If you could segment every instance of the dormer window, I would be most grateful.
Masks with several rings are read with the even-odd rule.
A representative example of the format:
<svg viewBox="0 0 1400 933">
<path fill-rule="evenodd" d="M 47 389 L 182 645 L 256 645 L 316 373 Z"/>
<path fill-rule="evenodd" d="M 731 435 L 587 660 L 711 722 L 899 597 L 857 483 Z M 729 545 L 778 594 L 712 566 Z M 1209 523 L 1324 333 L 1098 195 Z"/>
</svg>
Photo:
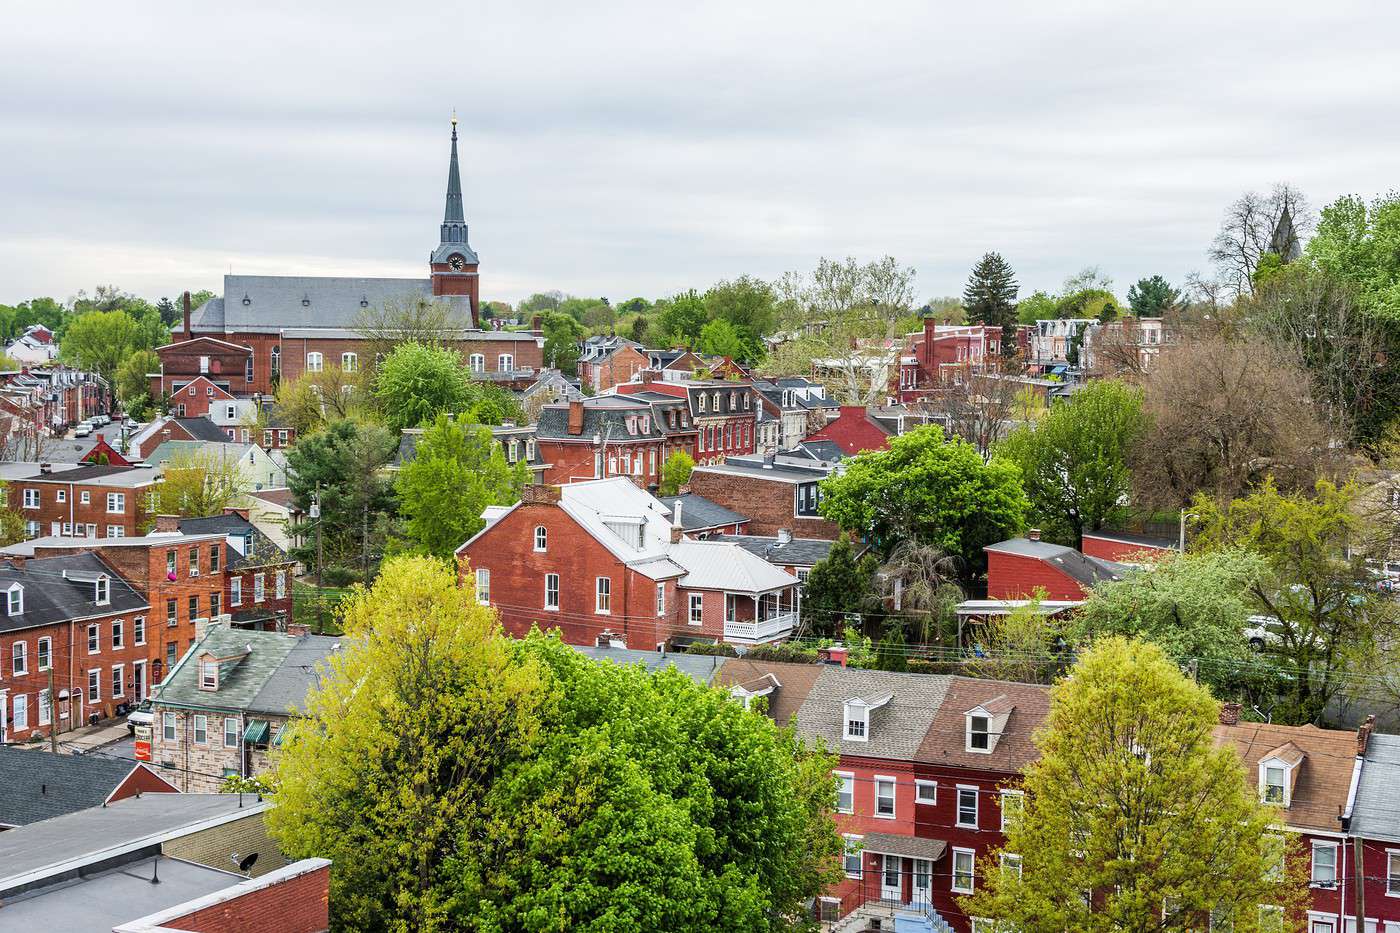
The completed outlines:
<svg viewBox="0 0 1400 933">
<path fill-rule="evenodd" d="M 218 689 L 219 673 L 219 666 L 216 659 L 207 656 L 201 658 L 199 663 L 200 679 L 200 690 L 214 691 Z"/>
<path fill-rule="evenodd" d="M 986 716 L 968 715 L 967 720 L 967 745 L 969 750 L 985 752 L 990 750 L 989 720 Z"/>
<path fill-rule="evenodd" d="M 865 742 L 869 740 L 872 731 L 870 717 L 871 713 L 888 704 L 893 698 L 893 693 L 884 693 L 875 696 L 867 697 L 858 697 L 847 700 L 843 705 L 843 738 L 848 741 Z"/>
<path fill-rule="evenodd" d="M 107 605 L 110 601 L 110 579 L 105 575 L 99 575 L 95 583 L 95 601 L 97 605 Z"/>
<path fill-rule="evenodd" d="M 997 745 L 1006 728 L 1008 720 L 1015 707 L 1006 695 L 1001 695 L 966 712 L 965 717 L 965 751 L 969 753 L 982 754 L 990 754 L 995 751 Z"/>
<path fill-rule="evenodd" d="M 1286 768 L 1277 765 L 1263 767 L 1263 778 L 1261 782 L 1262 797 L 1265 802 L 1283 804 L 1286 796 Z"/>
<path fill-rule="evenodd" d="M 23 585 L 18 583 L 14 583 L 7 589 L 7 614 L 11 616 L 19 615 L 23 613 Z"/>
<path fill-rule="evenodd" d="M 1276 804 L 1286 809 L 1291 806 L 1292 791 L 1296 785 L 1301 767 L 1306 756 L 1304 752 L 1293 743 L 1289 742 L 1261 757 L 1258 767 L 1258 784 L 1260 796 L 1264 802 Z"/>
</svg>

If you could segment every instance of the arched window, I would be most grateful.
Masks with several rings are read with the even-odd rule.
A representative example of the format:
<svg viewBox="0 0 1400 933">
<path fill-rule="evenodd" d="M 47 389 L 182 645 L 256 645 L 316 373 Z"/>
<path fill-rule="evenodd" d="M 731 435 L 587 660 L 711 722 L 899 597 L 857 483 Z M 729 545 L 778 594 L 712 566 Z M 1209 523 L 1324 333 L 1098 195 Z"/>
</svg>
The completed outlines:
<svg viewBox="0 0 1400 933">
<path fill-rule="evenodd" d="M 270 370 L 273 377 L 279 377 L 281 368 L 280 359 L 280 346 L 273 346 L 271 349 L 271 357 Z"/>
<path fill-rule="evenodd" d="M 309 372 L 321 372 L 323 368 L 323 355 L 319 352 L 310 352 L 306 354 L 306 370 Z"/>
<path fill-rule="evenodd" d="M 545 526 L 536 526 L 534 530 L 534 550 L 537 552 L 545 552 L 547 549 L 547 530 Z"/>
</svg>

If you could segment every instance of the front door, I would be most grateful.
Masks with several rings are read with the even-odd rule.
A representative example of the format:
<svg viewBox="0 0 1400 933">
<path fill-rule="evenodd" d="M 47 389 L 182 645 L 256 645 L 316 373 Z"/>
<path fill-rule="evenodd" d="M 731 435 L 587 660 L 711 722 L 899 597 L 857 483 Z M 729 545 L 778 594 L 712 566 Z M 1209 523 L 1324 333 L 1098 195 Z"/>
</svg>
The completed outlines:
<svg viewBox="0 0 1400 933">
<path fill-rule="evenodd" d="M 887 900 L 902 901 L 903 897 L 901 877 L 902 859 L 898 856 L 884 855 L 881 888 L 881 898 Z"/>
<path fill-rule="evenodd" d="M 930 903 L 931 862 L 926 859 L 914 859 L 912 869 L 912 899 L 915 904 L 926 905 Z"/>
<path fill-rule="evenodd" d="M 138 661 L 133 664 L 133 692 L 135 703 L 139 704 L 146 696 L 146 661 Z"/>
</svg>

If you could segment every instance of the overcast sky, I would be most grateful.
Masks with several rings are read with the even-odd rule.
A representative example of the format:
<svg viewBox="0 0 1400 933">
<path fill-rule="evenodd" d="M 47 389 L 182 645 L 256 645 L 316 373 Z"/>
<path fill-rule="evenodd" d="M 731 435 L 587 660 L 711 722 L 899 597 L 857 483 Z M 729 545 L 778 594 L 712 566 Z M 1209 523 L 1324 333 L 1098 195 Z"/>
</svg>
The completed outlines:
<svg viewBox="0 0 1400 933">
<path fill-rule="evenodd" d="M 982 252 L 1000 250 L 1016 268 L 1024 295 L 1097 263 L 1123 293 L 1138 277 L 1159 272 L 1174 280 L 1201 268 L 1225 204 L 1244 190 L 1289 180 L 1320 205 L 1345 192 L 1370 196 L 1400 185 L 1400 7 L 1384 3 L 849 3 L 384 3 L 5 3 L 0 42 L 0 304 L 110 283 L 152 299 L 188 288 L 221 291 L 223 273 L 422 276 L 441 221 L 451 108 L 460 113 L 466 211 L 487 299 L 515 300 L 544 288 L 610 297 L 658 296 L 746 273 L 766 277 L 813 266 L 819 257 L 892 255 L 917 269 L 920 296 L 957 293 Z"/>
</svg>

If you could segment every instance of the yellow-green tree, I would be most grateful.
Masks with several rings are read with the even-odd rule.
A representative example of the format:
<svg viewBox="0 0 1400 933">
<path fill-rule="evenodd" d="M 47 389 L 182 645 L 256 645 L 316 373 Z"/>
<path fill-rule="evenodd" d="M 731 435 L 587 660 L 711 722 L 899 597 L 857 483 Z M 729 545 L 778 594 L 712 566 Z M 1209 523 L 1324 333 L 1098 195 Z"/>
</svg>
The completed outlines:
<svg viewBox="0 0 1400 933">
<path fill-rule="evenodd" d="M 225 508 L 239 504 L 248 490 L 248 482 L 235 458 L 219 453 L 197 450 L 176 452 L 166 464 L 162 474 L 162 480 L 152 488 L 148 511 L 152 516 L 164 514 L 186 517 L 198 517 L 222 514 Z"/>
<path fill-rule="evenodd" d="M 1110 637 L 1095 644 L 1079 661 L 1069 677 L 1053 688 L 1048 724 L 1036 738 L 1041 756 L 1025 770 L 1023 806 L 1008 821 L 1005 847 L 991 853 L 968 881 L 976 892 L 960 901 L 966 913 L 1024 933 L 1188 931 L 1212 927 L 1243 931 L 1296 929 L 1307 896 L 1305 856 L 1288 854 L 1277 812 L 1253 791 L 1236 752 L 1212 741 L 1219 708 L 1207 690 L 1189 681 L 1156 645 Z"/>
</svg>

